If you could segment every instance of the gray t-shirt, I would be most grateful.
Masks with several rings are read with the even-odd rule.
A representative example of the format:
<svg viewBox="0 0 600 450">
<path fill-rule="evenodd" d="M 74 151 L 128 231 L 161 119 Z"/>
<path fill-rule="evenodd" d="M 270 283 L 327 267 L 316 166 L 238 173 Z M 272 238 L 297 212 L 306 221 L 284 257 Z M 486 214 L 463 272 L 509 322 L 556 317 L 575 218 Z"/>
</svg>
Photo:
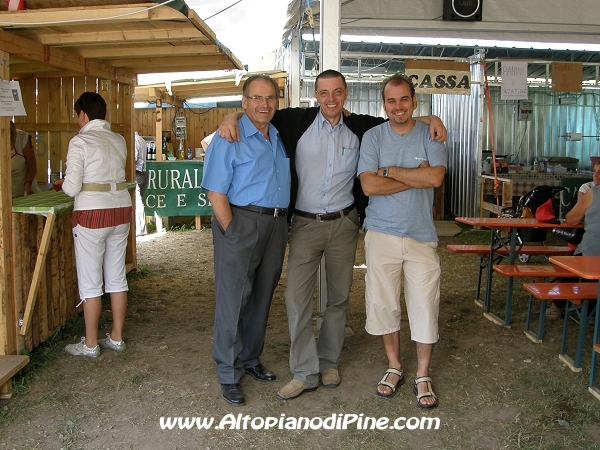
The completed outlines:
<svg viewBox="0 0 600 450">
<path fill-rule="evenodd" d="M 600 186 L 595 186 L 591 188 L 593 191 L 593 198 L 591 203 L 585 212 L 584 221 L 584 227 L 585 231 L 581 242 L 574 253 L 580 253 L 585 256 L 600 256 Z"/>
<path fill-rule="evenodd" d="M 423 162 L 428 160 L 430 167 L 441 166 L 447 167 L 447 151 L 444 144 L 431 140 L 429 126 L 417 121 L 414 128 L 405 135 L 401 136 L 392 130 L 388 121 L 366 132 L 362 139 L 358 169 L 358 176 L 363 172 L 376 172 L 381 167 L 396 166 L 406 168 L 417 168 Z M 434 224 L 432 211 L 434 194 L 434 188 L 421 189 L 413 188 L 395 194 L 370 196 L 364 224 L 364 228 L 401 237 L 409 237 L 422 242 L 434 242 L 438 240 Z"/>
</svg>

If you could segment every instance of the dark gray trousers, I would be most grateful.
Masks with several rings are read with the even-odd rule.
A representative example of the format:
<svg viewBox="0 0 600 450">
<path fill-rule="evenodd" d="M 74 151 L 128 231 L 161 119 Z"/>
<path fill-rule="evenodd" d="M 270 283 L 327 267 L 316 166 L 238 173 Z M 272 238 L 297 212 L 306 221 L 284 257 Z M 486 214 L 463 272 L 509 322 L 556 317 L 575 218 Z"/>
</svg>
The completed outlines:
<svg viewBox="0 0 600 450">
<path fill-rule="evenodd" d="M 259 358 L 263 349 L 268 316 L 273 294 L 281 275 L 287 239 L 287 231 L 288 227 L 286 217 L 276 217 L 243 210 L 233 207 L 234 218 L 224 233 L 216 218 L 212 222 L 216 299 L 213 355 L 217 365 L 217 375 L 221 384 L 239 383 L 247 367 L 252 367 L 260 363 Z"/>
</svg>

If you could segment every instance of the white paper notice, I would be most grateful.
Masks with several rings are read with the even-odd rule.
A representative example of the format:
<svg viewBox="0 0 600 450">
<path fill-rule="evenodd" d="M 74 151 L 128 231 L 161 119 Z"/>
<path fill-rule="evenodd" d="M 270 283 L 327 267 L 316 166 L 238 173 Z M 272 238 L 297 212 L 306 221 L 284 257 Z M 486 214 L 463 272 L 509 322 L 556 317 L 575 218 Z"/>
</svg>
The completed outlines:
<svg viewBox="0 0 600 450">
<path fill-rule="evenodd" d="M 504 100 L 511 100 L 528 99 L 527 73 L 527 62 L 509 62 L 503 61 L 501 66 L 502 74 L 501 99 Z"/>
<path fill-rule="evenodd" d="M 18 81 L 12 81 L 0 80 L 0 116 L 25 116 L 26 114 L 22 99 L 20 88 Z"/>
</svg>

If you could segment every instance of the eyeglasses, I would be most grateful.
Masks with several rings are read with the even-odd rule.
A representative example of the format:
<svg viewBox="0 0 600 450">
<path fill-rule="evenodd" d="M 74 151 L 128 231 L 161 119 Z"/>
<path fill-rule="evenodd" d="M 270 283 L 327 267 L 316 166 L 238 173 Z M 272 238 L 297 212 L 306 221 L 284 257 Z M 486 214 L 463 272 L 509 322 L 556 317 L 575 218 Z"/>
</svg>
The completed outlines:
<svg viewBox="0 0 600 450">
<path fill-rule="evenodd" d="M 261 102 L 265 99 L 268 103 L 272 102 L 276 100 L 276 97 L 274 96 L 247 96 L 245 97 L 256 102 Z"/>
<path fill-rule="evenodd" d="M 338 89 L 333 90 L 331 93 L 335 97 L 340 97 L 345 93 L 345 89 L 338 88 Z M 321 90 L 316 92 L 317 96 L 323 98 L 329 97 L 330 93 L 330 91 L 325 90 Z"/>
</svg>

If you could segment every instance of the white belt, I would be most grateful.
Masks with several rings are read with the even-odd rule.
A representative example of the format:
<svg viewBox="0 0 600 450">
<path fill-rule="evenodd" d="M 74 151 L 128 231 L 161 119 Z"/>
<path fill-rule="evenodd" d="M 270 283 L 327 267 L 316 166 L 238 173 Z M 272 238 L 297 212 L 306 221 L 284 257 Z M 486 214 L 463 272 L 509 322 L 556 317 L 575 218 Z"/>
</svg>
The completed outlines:
<svg viewBox="0 0 600 450">
<path fill-rule="evenodd" d="M 127 189 L 128 183 L 124 182 L 118 183 L 83 183 L 82 186 L 81 191 L 91 191 L 102 192 L 119 191 Z"/>
</svg>

